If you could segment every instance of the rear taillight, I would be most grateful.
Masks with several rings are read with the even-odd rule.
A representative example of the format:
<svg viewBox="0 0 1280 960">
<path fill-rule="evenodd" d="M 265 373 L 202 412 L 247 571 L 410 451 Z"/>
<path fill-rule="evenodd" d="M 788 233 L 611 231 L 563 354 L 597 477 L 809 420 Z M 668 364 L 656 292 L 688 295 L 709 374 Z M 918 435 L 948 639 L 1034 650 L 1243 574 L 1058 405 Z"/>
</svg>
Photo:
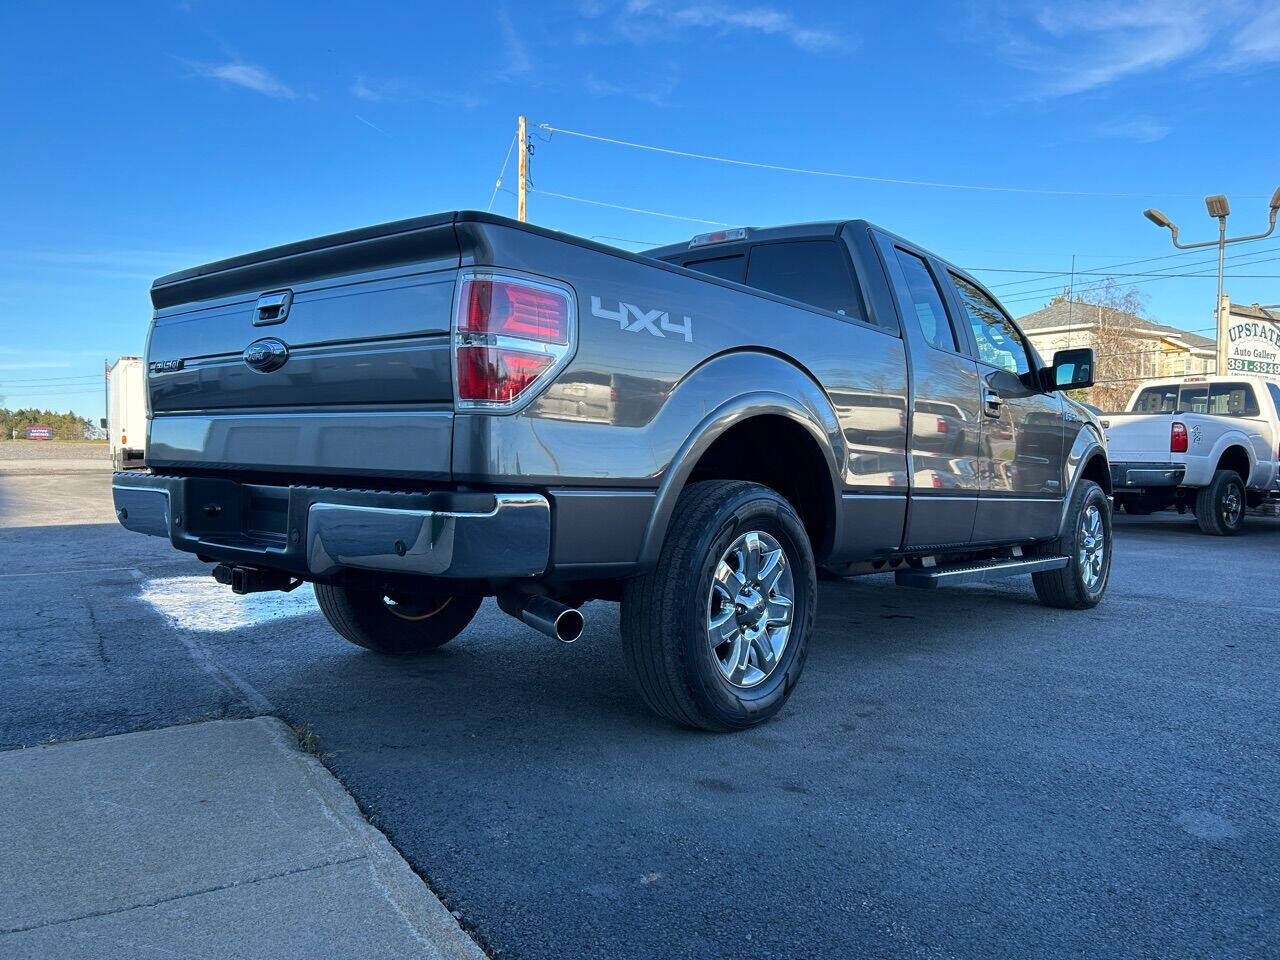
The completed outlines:
<svg viewBox="0 0 1280 960">
<path fill-rule="evenodd" d="M 1170 448 L 1170 452 L 1177 453 L 1185 453 L 1188 449 L 1188 436 L 1186 428 L 1183 423 L 1175 421 L 1171 425 Z"/>
<path fill-rule="evenodd" d="M 947 434 L 949 429 L 947 421 L 943 418 L 939 417 L 936 422 L 936 431 L 940 434 Z"/>
<path fill-rule="evenodd" d="M 570 354 L 574 337 L 573 298 L 567 289 L 517 278 L 473 273 L 462 278 L 453 338 L 458 405 L 470 407 L 510 407 L 531 395 L 532 387 L 547 380 Z"/>
</svg>

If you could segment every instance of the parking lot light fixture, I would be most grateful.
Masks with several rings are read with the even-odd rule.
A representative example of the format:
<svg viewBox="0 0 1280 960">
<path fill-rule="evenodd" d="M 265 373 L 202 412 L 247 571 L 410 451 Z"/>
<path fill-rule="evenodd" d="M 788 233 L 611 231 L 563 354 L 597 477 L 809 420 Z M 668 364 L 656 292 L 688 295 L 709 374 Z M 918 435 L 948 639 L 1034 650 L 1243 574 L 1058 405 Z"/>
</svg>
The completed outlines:
<svg viewBox="0 0 1280 960">
<path fill-rule="evenodd" d="M 1219 221 L 1219 235 L 1217 239 L 1193 243 L 1180 242 L 1178 227 L 1157 209 L 1147 209 L 1144 213 L 1145 217 L 1158 227 L 1170 229 L 1173 245 L 1179 249 L 1192 249 L 1214 246 L 1218 246 L 1217 297 L 1215 304 L 1215 315 L 1217 319 L 1217 372 L 1225 373 L 1225 332 L 1227 311 L 1223 309 L 1223 292 L 1225 257 L 1225 246 L 1234 243 L 1262 239 L 1270 236 L 1276 227 L 1277 215 L 1280 211 L 1280 187 L 1271 196 L 1269 208 L 1269 227 L 1265 232 L 1231 238 L 1226 237 L 1226 222 L 1230 212 L 1229 204 L 1225 195 L 1210 195 L 1205 198 L 1207 211 Z"/>
</svg>

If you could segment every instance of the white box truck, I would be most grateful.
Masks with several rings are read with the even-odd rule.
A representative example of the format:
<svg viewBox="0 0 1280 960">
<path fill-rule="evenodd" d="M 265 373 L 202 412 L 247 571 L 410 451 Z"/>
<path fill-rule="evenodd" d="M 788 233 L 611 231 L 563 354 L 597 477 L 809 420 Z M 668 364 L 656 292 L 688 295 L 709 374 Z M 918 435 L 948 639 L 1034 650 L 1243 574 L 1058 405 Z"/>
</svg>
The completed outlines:
<svg viewBox="0 0 1280 960">
<path fill-rule="evenodd" d="M 144 467 L 147 432 L 145 386 L 145 366 L 142 358 L 134 356 L 122 356 L 105 368 L 106 416 L 101 425 L 107 432 L 113 471 Z"/>
</svg>

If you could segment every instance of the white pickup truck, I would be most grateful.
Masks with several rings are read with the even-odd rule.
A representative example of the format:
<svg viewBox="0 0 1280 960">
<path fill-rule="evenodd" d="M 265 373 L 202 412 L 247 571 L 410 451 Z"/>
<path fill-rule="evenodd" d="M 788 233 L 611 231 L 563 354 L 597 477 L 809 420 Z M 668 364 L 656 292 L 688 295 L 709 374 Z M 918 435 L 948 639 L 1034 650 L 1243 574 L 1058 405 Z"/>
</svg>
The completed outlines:
<svg viewBox="0 0 1280 960">
<path fill-rule="evenodd" d="M 1133 393 L 1126 412 L 1102 414 L 1101 422 L 1108 440 L 1115 504 L 1135 516 L 1174 507 L 1181 513 L 1192 508 L 1202 532 L 1230 536 L 1239 530 L 1246 511 L 1280 495 L 1280 386 L 1257 376 L 1225 375 L 1175 378 L 1145 382 Z"/>
</svg>

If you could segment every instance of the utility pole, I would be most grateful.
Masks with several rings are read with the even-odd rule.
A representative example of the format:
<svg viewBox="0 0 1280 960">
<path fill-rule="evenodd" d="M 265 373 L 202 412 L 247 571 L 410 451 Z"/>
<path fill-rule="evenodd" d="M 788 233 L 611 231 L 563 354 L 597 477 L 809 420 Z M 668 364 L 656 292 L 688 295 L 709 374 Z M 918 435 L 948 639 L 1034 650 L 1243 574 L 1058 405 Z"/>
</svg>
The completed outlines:
<svg viewBox="0 0 1280 960">
<path fill-rule="evenodd" d="M 1269 229 L 1259 234 L 1227 238 L 1226 233 L 1226 222 L 1230 212 L 1227 199 L 1223 194 L 1205 197 L 1206 207 L 1210 216 L 1216 218 L 1219 224 L 1219 236 L 1217 240 L 1186 244 L 1179 242 L 1179 227 L 1156 209 L 1147 209 L 1143 215 L 1155 225 L 1170 229 L 1173 245 L 1179 249 L 1193 249 L 1216 245 L 1218 249 L 1217 292 L 1215 311 L 1217 332 L 1215 373 L 1222 374 L 1227 372 L 1227 327 L 1229 315 L 1229 305 L 1224 307 L 1224 283 L 1225 249 L 1226 244 L 1262 239 L 1270 236 L 1276 227 L 1277 215 L 1280 210 L 1280 188 L 1276 189 L 1270 201 Z"/>
<path fill-rule="evenodd" d="M 518 117 L 518 192 L 518 202 L 517 219 L 522 222 L 527 220 L 526 212 L 528 169 L 528 160 L 526 124 L 526 118 L 523 114 Z"/>
</svg>

